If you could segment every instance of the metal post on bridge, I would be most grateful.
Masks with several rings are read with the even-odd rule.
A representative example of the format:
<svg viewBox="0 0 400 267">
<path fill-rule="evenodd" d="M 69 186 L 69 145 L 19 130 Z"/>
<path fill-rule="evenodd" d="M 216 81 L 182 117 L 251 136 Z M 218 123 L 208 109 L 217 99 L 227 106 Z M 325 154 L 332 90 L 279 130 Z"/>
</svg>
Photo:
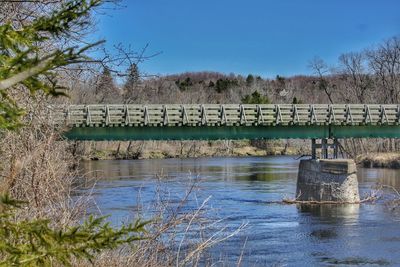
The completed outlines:
<svg viewBox="0 0 400 267">
<path fill-rule="evenodd" d="M 328 159 L 328 139 L 325 139 L 325 138 L 321 140 L 321 157 L 324 159 Z"/>
<path fill-rule="evenodd" d="M 338 141 L 335 137 L 333 141 L 334 142 L 333 145 L 333 151 L 334 149 L 333 154 L 333 158 L 336 159 L 338 158 L 339 141 L 338 143 Z"/>
<path fill-rule="evenodd" d="M 311 153 L 312 159 L 317 159 L 317 149 L 320 149 L 320 158 L 323 159 L 327 159 L 331 158 L 336 159 L 338 158 L 338 150 L 339 144 L 337 139 L 336 138 L 332 140 L 330 139 L 324 138 L 319 140 L 315 139 L 311 139 Z M 328 152 L 332 151 L 333 153 L 331 154 Z"/>
<path fill-rule="evenodd" d="M 312 154 L 312 159 L 316 159 L 316 140 L 314 137 L 312 140 L 311 138 Z"/>
</svg>

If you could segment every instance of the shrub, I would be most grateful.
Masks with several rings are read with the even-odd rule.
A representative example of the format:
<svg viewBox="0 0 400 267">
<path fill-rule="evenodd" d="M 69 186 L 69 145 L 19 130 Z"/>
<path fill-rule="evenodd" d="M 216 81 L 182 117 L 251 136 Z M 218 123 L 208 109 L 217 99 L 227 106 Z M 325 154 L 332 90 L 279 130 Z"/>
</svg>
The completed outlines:
<svg viewBox="0 0 400 267">
<path fill-rule="evenodd" d="M 179 78 L 176 82 L 175 80 L 175 83 L 181 91 L 183 91 L 188 90 L 192 85 L 193 87 L 193 83 L 190 77 L 187 77 L 186 79 L 182 81 Z"/>
<path fill-rule="evenodd" d="M 238 86 L 238 82 L 237 80 L 223 79 L 218 79 L 216 82 L 215 86 L 215 90 L 219 93 L 225 91 L 234 86 Z"/>
<path fill-rule="evenodd" d="M 267 96 L 264 96 L 259 93 L 260 92 L 254 91 L 251 95 L 247 95 L 243 98 L 242 99 L 242 103 L 245 104 L 269 104 L 270 102 L 270 101 Z"/>
<path fill-rule="evenodd" d="M 302 104 L 302 101 L 296 97 L 293 97 L 292 104 Z"/>
<path fill-rule="evenodd" d="M 125 244 L 131 244 L 136 241 L 144 239 L 144 234 L 146 233 L 145 226 L 148 222 L 138 220 L 134 223 L 117 229 L 112 227 L 105 221 L 105 217 L 96 218 L 91 217 L 82 224 L 78 226 L 70 227 L 65 230 L 54 228 L 50 226 L 50 221 L 42 219 L 22 220 L 15 220 L 16 214 L 16 210 L 23 207 L 24 203 L 11 198 L 7 195 L 0 197 L 0 265 L 4 266 L 51 266 L 58 264 L 70 266 L 72 258 L 93 261 L 95 254 L 107 249 L 113 249 Z"/>
</svg>

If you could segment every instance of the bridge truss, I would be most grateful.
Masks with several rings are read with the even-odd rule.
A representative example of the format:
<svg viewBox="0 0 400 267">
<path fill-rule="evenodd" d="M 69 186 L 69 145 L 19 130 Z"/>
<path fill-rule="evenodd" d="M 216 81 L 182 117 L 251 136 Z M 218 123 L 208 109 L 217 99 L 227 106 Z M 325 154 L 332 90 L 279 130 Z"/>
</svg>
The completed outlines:
<svg viewBox="0 0 400 267">
<path fill-rule="evenodd" d="M 292 138 L 309 139 L 332 139 L 358 137 L 400 138 L 400 105 L 358 104 L 337 104 L 333 105 L 321 104 L 271 104 L 255 105 L 228 104 L 182 105 L 176 104 L 154 105 L 74 105 L 53 107 L 52 120 L 58 125 L 66 128 L 65 138 L 83 140 L 205 140 L 228 139 L 288 139 Z"/>
</svg>

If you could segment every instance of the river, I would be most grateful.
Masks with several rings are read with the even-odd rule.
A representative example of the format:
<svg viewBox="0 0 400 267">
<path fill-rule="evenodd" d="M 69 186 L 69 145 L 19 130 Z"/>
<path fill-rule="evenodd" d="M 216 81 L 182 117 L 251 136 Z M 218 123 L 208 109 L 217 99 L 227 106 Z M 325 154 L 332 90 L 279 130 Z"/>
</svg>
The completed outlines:
<svg viewBox="0 0 400 267">
<path fill-rule="evenodd" d="M 84 172 L 98 180 L 92 189 L 97 207 L 91 207 L 92 211 L 111 215 L 109 219 L 115 225 L 128 220 L 148 203 L 152 202 L 159 191 L 160 179 L 165 183 L 171 203 L 177 202 L 185 193 L 191 180 L 200 181 L 194 190 L 195 197 L 191 197 L 185 207 L 185 211 L 196 210 L 207 197 L 210 217 L 225 219 L 219 224 L 226 226 L 228 231 L 233 231 L 241 225 L 246 224 L 245 228 L 236 235 L 210 249 L 212 256 L 221 258 L 226 266 L 233 265 L 242 254 L 242 266 L 330 266 L 335 265 L 400 266 L 400 214 L 387 205 L 386 200 L 358 205 L 318 206 L 285 205 L 274 202 L 286 197 L 293 198 L 296 186 L 298 160 L 288 156 L 268 157 L 176 159 L 146 160 L 129 160 L 89 161 L 83 163 Z M 400 191 L 400 170 L 359 168 L 358 175 L 361 196 L 369 192 L 377 184 L 389 185 Z M 386 193 L 391 194 L 392 190 L 387 189 Z M 153 212 L 149 209 L 148 217 Z"/>
</svg>

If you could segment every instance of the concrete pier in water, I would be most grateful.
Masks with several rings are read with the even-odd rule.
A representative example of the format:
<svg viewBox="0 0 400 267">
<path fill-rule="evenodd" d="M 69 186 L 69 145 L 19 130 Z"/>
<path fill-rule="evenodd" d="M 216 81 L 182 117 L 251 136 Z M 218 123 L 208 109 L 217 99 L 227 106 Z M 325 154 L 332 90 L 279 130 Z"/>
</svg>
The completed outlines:
<svg viewBox="0 0 400 267">
<path fill-rule="evenodd" d="M 311 159 L 307 160 L 301 160 L 299 168 L 296 194 L 297 200 L 304 201 L 324 201 L 347 202 L 355 203 L 360 201 L 357 177 L 357 169 L 354 160 L 348 159 Z"/>
</svg>

